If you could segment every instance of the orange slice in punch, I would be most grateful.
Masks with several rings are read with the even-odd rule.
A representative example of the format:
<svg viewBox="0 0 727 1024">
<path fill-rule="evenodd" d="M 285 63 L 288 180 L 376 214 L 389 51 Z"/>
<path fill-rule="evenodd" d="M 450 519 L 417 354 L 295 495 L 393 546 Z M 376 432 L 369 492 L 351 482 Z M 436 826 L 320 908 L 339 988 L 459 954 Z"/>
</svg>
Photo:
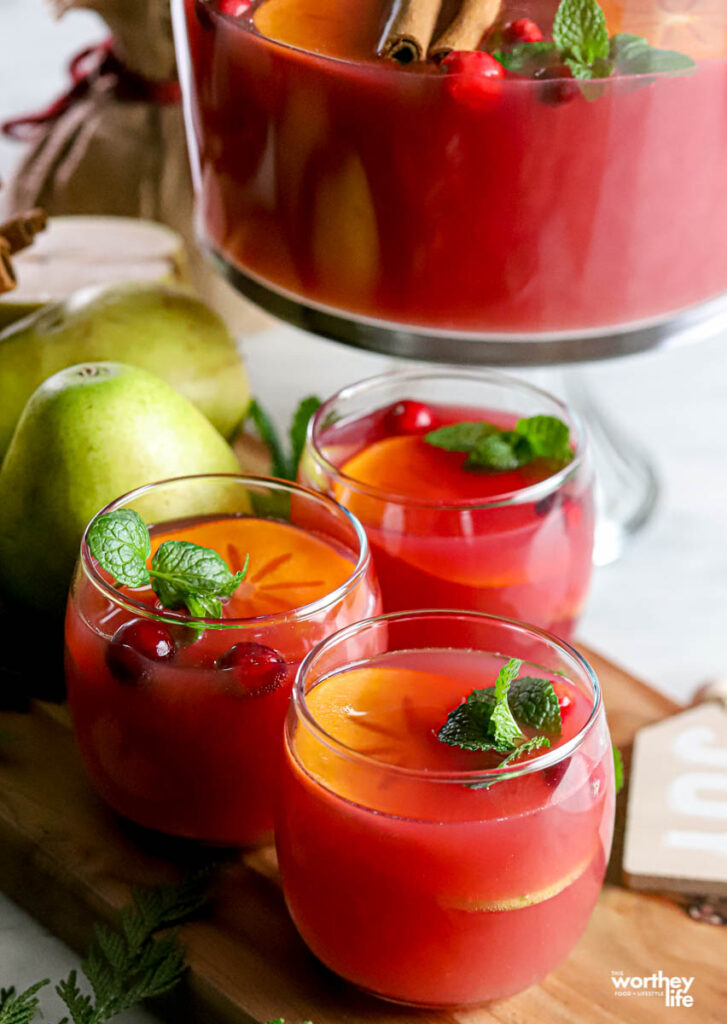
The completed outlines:
<svg viewBox="0 0 727 1024">
<path fill-rule="evenodd" d="M 225 618 L 244 618 L 271 615 L 295 609 L 324 597 L 345 582 L 353 571 L 354 563 L 323 540 L 295 526 L 280 522 L 249 517 L 230 518 L 197 523 L 153 538 L 154 548 L 166 540 L 183 540 L 214 549 L 222 556 L 232 571 L 241 570 L 249 553 L 249 564 L 246 578 L 225 605 Z"/>
<path fill-rule="evenodd" d="M 342 473 L 366 486 L 418 502 L 448 505 L 486 501 L 522 485 L 522 476 L 512 472 L 471 471 L 463 468 L 466 458 L 466 454 L 447 451 L 429 444 L 419 435 L 391 436 L 370 445 L 348 460 L 341 469 Z M 356 510 L 351 504 L 352 499 L 347 499 L 347 505 L 355 514 Z"/>
<path fill-rule="evenodd" d="M 455 705 L 460 699 L 458 681 L 439 674 L 413 669 L 368 666 L 345 670 L 329 677 L 311 689 L 305 698 L 313 718 L 330 737 L 356 751 L 384 764 L 425 770 L 451 770 L 458 762 L 458 752 L 436 741 L 435 732 L 447 715 L 443 708 Z M 329 751 L 306 729 L 300 728 L 296 735 L 296 748 L 299 759 L 309 773 L 320 779 L 340 794 L 355 799 L 358 784 L 379 786 L 380 779 L 359 779 L 346 759 L 331 757 Z"/>
<path fill-rule="evenodd" d="M 428 444 L 419 435 L 392 436 L 371 445 L 344 463 L 342 472 L 363 487 L 372 487 L 392 497 L 389 501 L 338 481 L 334 486 L 334 497 L 357 517 L 368 530 L 382 530 L 382 543 L 390 554 L 425 573 L 469 587 L 506 587 L 520 584 L 537 577 L 533 560 L 513 556 L 512 544 L 505 547 L 496 532 L 488 542 L 482 532 L 486 525 L 489 531 L 497 530 L 492 517 L 474 518 L 467 513 L 440 514 L 444 506 L 472 506 L 494 500 L 527 484 L 523 471 L 485 471 L 464 469 L 466 454 L 446 451 Z"/>
</svg>

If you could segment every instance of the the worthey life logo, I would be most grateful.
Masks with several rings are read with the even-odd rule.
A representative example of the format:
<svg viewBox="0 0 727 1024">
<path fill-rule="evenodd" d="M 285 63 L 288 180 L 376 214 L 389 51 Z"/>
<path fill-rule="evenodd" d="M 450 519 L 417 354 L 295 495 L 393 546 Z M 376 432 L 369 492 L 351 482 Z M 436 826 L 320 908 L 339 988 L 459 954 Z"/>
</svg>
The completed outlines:
<svg viewBox="0 0 727 1024">
<path fill-rule="evenodd" d="M 628 976 L 622 971 L 611 971 L 611 980 L 614 987 L 614 995 L 621 996 L 664 997 L 666 1007 L 691 1007 L 694 1003 L 694 997 L 690 991 L 694 981 L 693 977 L 688 978 L 667 975 L 660 970 L 648 976 Z"/>
</svg>

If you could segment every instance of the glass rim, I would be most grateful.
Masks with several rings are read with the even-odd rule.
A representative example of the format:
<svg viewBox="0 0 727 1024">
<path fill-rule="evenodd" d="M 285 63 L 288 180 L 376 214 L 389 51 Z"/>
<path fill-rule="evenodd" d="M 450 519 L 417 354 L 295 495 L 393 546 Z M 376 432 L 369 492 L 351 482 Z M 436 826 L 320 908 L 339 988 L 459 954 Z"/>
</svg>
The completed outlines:
<svg viewBox="0 0 727 1024">
<path fill-rule="evenodd" d="M 95 587 L 117 605 L 135 614 L 171 625 L 204 624 L 205 628 L 217 630 L 268 627 L 288 621 L 304 621 L 314 617 L 344 599 L 362 579 L 371 562 L 370 550 L 366 533 L 355 515 L 327 495 L 317 492 L 291 481 L 258 475 L 229 473 L 210 473 L 167 478 L 138 487 L 118 497 L 98 511 L 87 524 L 82 537 L 80 551 L 80 562 L 86 576 Z M 102 576 L 88 545 L 87 536 L 91 525 L 103 514 L 125 507 L 132 501 L 160 487 L 188 481 L 205 481 L 229 481 L 248 487 L 260 486 L 274 490 L 297 494 L 323 505 L 352 526 L 358 543 L 358 555 L 351 574 L 332 591 L 317 600 L 285 611 L 267 615 L 238 618 L 221 619 L 191 616 L 188 612 L 153 608 L 149 605 L 124 594 Z M 220 518 L 230 518 L 222 514 Z"/>
<path fill-rule="evenodd" d="M 341 485 L 360 494 L 392 504 L 414 508 L 454 512 L 473 511 L 504 507 L 538 501 L 557 491 L 584 465 L 588 448 L 586 434 L 580 417 L 576 411 L 559 398 L 546 390 L 514 376 L 492 369 L 444 365 L 438 368 L 393 369 L 343 387 L 321 405 L 309 422 L 306 435 L 306 447 L 318 468 Z M 443 381 L 447 379 L 465 379 L 494 384 L 542 398 L 556 405 L 575 430 L 576 444 L 573 459 L 556 472 L 541 480 L 522 488 L 503 492 L 487 499 L 444 503 L 428 499 L 417 499 L 366 484 L 344 473 L 326 458 L 317 443 L 317 432 L 334 403 L 352 398 L 393 381 L 417 381 L 424 380 Z"/>
<path fill-rule="evenodd" d="M 542 629 L 520 621 L 486 613 L 453 609 L 423 609 L 414 611 L 388 613 L 368 618 L 340 629 L 315 646 L 300 663 L 293 685 L 291 703 L 299 718 L 316 738 L 332 751 L 362 765 L 399 776 L 435 783 L 458 784 L 475 784 L 483 782 L 496 782 L 540 772 L 570 757 L 581 745 L 597 721 L 602 708 L 602 693 L 596 672 L 583 655 L 569 643 Z M 394 765 L 361 752 L 330 735 L 316 720 L 307 704 L 305 682 L 316 659 L 336 644 L 348 640 L 356 634 L 380 623 L 431 618 L 453 617 L 510 626 L 543 640 L 567 655 L 585 676 L 592 688 L 592 706 L 587 720 L 575 735 L 565 743 L 521 763 L 481 770 L 438 771 Z M 326 782 L 318 781 L 319 785 L 326 786 Z M 449 648 L 456 651 L 465 648 Z"/>
<path fill-rule="evenodd" d="M 388 64 L 378 63 L 374 58 L 364 61 L 320 52 L 268 36 L 258 29 L 253 20 L 242 21 L 234 15 L 214 8 L 214 0 L 201 0 L 214 15 L 238 31 L 245 33 L 272 47 L 324 63 L 356 68 L 368 72 L 374 71 L 400 75 L 403 71 L 409 76 L 438 78 L 436 64 L 427 61 L 413 62 L 409 65 L 402 65 L 392 61 Z M 727 60 L 727 55 L 700 60 L 692 58 L 694 65 L 679 72 L 667 71 L 654 71 L 644 74 L 635 73 L 589 79 L 589 81 L 600 85 L 611 85 L 615 82 L 637 80 L 648 82 L 663 79 L 686 76 L 702 65 L 710 65 Z M 521 77 L 497 79 L 497 86 L 508 89 L 535 89 L 544 83 L 540 80 Z M 450 73 L 460 77 L 471 74 L 465 71 Z"/>
</svg>

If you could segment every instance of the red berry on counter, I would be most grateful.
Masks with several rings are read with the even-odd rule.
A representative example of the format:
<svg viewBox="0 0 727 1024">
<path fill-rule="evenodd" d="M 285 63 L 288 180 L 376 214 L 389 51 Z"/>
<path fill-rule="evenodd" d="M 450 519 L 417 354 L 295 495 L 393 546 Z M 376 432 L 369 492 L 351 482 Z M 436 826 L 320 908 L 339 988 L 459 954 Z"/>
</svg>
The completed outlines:
<svg viewBox="0 0 727 1024">
<path fill-rule="evenodd" d="M 249 11 L 252 5 L 252 0 L 218 0 L 217 6 L 220 13 L 233 17 L 241 17 Z"/>
<path fill-rule="evenodd" d="M 505 69 L 492 55 L 478 51 L 451 51 L 439 64 L 440 71 L 447 76 L 447 89 L 452 98 L 464 105 L 477 108 L 497 97 L 499 93 L 499 81 L 504 77 Z"/>
<path fill-rule="evenodd" d="M 384 423 L 385 428 L 389 434 L 416 434 L 428 431 L 433 427 L 434 418 L 431 410 L 426 404 L 411 400 L 403 400 L 392 405 L 387 411 Z"/>
<path fill-rule="evenodd" d="M 217 667 L 224 670 L 232 670 L 237 681 L 248 696 L 261 696 L 274 690 L 282 681 L 286 673 L 286 663 L 282 656 L 268 646 L 255 642 L 240 642 L 235 644 L 217 660 Z"/>
<path fill-rule="evenodd" d="M 532 19 L 526 18 L 518 18 L 506 24 L 503 30 L 503 38 L 505 42 L 512 45 L 520 43 L 524 43 L 539 42 L 543 40 L 543 35 L 539 27 Z"/>
<path fill-rule="evenodd" d="M 119 682 L 126 684 L 138 683 L 150 670 L 149 662 L 166 662 L 174 656 L 176 648 L 171 632 L 164 623 L 138 618 L 125 623 L 116 631 L 106 651 L 106 662 L 109 669 Z"/>
</svg>

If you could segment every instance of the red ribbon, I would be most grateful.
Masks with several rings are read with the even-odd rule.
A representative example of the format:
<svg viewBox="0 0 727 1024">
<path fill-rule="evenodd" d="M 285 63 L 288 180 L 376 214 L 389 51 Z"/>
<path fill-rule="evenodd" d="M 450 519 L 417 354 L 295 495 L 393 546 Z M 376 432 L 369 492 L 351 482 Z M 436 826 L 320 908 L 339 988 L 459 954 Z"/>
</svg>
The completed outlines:
<svg viewBox="0 0 727 1024">
<path fill-rule="evenodd" d="M 20 141 L 32 140 L 39 128 L 56 120 L 89 92 L 93 84 L 106 79 L 117 99 L 122 101 L 145 102 L 163 106 L 178 103 L 181 98 L 180 86 L 176 80 L 153 81 L 135 73 L 125 66 L 113 53 L 113 41 L 110 37 L 104 42 L 87 48 L 75 56 L 68 65 L 72 85 L 65 93 L 44 110 L 7 121 L 0 126 L 2 133 L 12 139 Z"/>
</svg>

